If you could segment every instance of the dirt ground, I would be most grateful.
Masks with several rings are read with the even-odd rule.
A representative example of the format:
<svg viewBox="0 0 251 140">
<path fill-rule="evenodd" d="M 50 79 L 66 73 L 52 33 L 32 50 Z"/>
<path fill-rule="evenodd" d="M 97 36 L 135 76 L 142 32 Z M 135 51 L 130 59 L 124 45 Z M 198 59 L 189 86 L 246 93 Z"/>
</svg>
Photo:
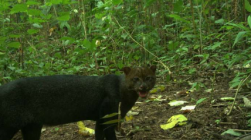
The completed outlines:
<svg viewBox="0 0 251 140">
<path fill-rule="evenodd" d="M 161 101 L 150 101 L 146 99 L 139 99 L 135 106 L 139 107 L 132 111 L 140 113 L 133 117 L 133 121 L 127 121 L 122 123 L 122 127 L 126 135 L 117 135 L 119 140 L 126 140 L 130 139 L 135 140 L 222 140 L 226 139 L 227 140 L 234 139 L 234 137 L 229 135 L 221 136 L 221 133 L 229 129 L 235 129 L 243 134 L 250 132 L 250 127 L 247 126 L 248 122 L 247 113 L 251 111 L 244 107 L 242 98 L 238 98 L 242 95 L 246 96 L 247 98 L 251 99 L 250 92 L 240 91 L 236 100 L 236 104 L 233 109 L 230 115 L 226 115 L 226 113 L 230 108 L 233 102 L 224 102 L 219 99 L 222 97 L 234 97 L 236 90 L 230 89 L 228 84 L 230 79 L 220 77 L 215 82 L 205 78 L 198 78 L 190 81 L 203 83 L 208 88 L 202 88 L 198 90 L 188 93 L 188 95 L 178 95 L 175 93 L 191 88 L 187 81 L 186 81 L 181 84 L 173 83 L 165 87 L 167 87 L 165 91 L 151 94 L 147 97 L 153 96 L 157 97 L 161 94 Z M 42 133 L 41 140 L 93 140 L 94 136 L 84 136 L 78 133 L 78 127 L 76 123 L 71 123 L 63 125 L 50 127 L 44 127 Z M 160 124 L 166 124 L 169 118 L 178 114 L 184 114 L 188 119 L 187 125 L 177 126 L 168 130 L 161 129 Z M 171 100 L 184 100 L 189 102 L 185 105 L 195 105 L 197 101 L 202 98 L 207 98 L 206 100 L 196 106 L 195 111 L 185 113 L 180 111 L 182 106 L 172 107 L 168 104 Z M 92 121 L 84 121 L 86 127 L 93 128 L 95 123 Z M 20 131 L 12 140 L 22 140 Z M 212 91 L 206 93 L 206 89 L 212 89 Z"/>
</svg>

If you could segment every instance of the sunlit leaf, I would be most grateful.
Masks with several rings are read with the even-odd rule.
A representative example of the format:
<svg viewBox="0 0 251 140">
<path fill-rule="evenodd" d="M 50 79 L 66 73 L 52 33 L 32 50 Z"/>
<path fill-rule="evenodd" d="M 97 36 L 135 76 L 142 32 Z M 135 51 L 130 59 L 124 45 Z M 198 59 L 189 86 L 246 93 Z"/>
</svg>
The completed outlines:
<svg viewBox="0 0 251 140">
<path fill-rule="evenodd" d="M 190 112 L 195 110 L 196 105 L 188 105 L 186 106 L 181 108 L 182 111 L 185 111 Z"/>
<path fill-rule="evenodd" d="M 163 124 L 159 126 L 164 130 L 170 129 L 176 126 L 177 125 L 181 126 L 186 124 L 188 119 L 183 115 L 181 114 L 177 115 L 172 116 L 169 120 L 168 118 L 167 124 Z"/>
<path fill-rule="evenodd" d="M 132 114 L 131 116 L 125 116 L 125 121 L 131 121 L 133 118 Z"/>
<path fill-rule="evenodd" d="M 174 101 L 170 101 L 168 104 L 171 106 L 179 106 L 189 102 L 185 101 L 180 101 L 172 100 Z"/>
<path fill-rule="evenodd" d="M 85 127 L 84 123 L 82 121 L 78 121 L 77 123 L 79 130 L 78 132 L 80 132 L 78 133 L 84 136 L 93 136 L 95 133 L 96 132 L 92 129 Z"/>
</svg>

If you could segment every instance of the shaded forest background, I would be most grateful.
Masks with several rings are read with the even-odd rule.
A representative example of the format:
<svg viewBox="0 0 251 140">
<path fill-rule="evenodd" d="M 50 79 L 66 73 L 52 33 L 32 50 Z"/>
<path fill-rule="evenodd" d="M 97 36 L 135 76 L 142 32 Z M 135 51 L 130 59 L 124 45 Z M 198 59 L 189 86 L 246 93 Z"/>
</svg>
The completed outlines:
<svg viewBox="0 0 251 140">
<path fill-rule="evenodd" d="M 134 66 L 150 64 L 157 64 L 159 68 L 158 74 L 164 82 L 169 82 L 173 75 L 181 77 L 176 82 L 181 83 L 184 79 L 181 76 L 188 75 L 192 77 L 202 75 L 206 70 L 211 72 L 210 78 L 213 82 L 218 73 L 225 76 L 232 75 L 230 85 L 233 88 L 238 86 L 242 80 L 249 76 L 251 69 L 251 6 L 248 0 L 159 0 L 57 0 L 8 0 L 0 1 L 0 82 L 2 84 L 21 77 L 62 74 L 95 75 L 100 75 L 110 73 L 120 73 L 119 69 L 125 66 Z M 198 82 L 192 85 L 194 87 L 204 85 Z M 244 80 L 248 84 L 251 80 Z"/>
</svg>

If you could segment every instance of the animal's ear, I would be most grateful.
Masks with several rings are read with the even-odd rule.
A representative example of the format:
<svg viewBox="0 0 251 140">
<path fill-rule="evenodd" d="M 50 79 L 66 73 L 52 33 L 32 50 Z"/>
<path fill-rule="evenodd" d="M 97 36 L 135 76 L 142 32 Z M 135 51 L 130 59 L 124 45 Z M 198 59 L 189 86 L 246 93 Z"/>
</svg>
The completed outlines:
<svg viewBox="0 0 251 140">
<path fill-rule="evenodd" d="M 124 67 L 123 66 L 122 71 L 127 75 L 130 73 L 131 69 L 130 67 Z"/>
<path fill-rule="evenodd" d="M 149 68 L 155 73 L 156 71 L 156 65 L 154 65 Z"/>
</svg>

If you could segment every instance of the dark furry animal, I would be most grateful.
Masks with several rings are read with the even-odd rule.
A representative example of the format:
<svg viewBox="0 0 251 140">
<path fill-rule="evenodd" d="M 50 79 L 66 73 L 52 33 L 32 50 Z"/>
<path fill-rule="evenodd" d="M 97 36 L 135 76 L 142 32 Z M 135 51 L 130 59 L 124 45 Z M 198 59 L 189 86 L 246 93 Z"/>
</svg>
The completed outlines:
<svg viewBox="0 0 251 140">
<path fill-rule="evenodd" d="M 121 116 L 124 117 L 128 111 L 132 108 L 139 96 L 145 97 L 150 89 L 152 89 L 155 83 L 155 73 L 156 67 L 152 66 L 150 67 L 145 67 L 133 68 L 127 67 L 123 68 L 124 75 L 88 76 L 76 76 L 62 75 L 54 76 L 36 77 L 20 79 L 1 86 L 0 87 L 0 140 L 11 140 L 17 131 L 21 129 L 24 140 L 40 140 L 41 131 L 42 125 L 56 125 L 74 122 L 82 120 L 92 120 L 96 121 L 95 134 L 95 140 L 102 140 L 105 138 L 108 140 L 116 140 L 116 137 L 114 129 L 114 124 L 105 125 L 101 124 L 108 120 L 100 119 L 104 116 L 118 111 L 118 105 L 121 101 Z"/>
</svg>

